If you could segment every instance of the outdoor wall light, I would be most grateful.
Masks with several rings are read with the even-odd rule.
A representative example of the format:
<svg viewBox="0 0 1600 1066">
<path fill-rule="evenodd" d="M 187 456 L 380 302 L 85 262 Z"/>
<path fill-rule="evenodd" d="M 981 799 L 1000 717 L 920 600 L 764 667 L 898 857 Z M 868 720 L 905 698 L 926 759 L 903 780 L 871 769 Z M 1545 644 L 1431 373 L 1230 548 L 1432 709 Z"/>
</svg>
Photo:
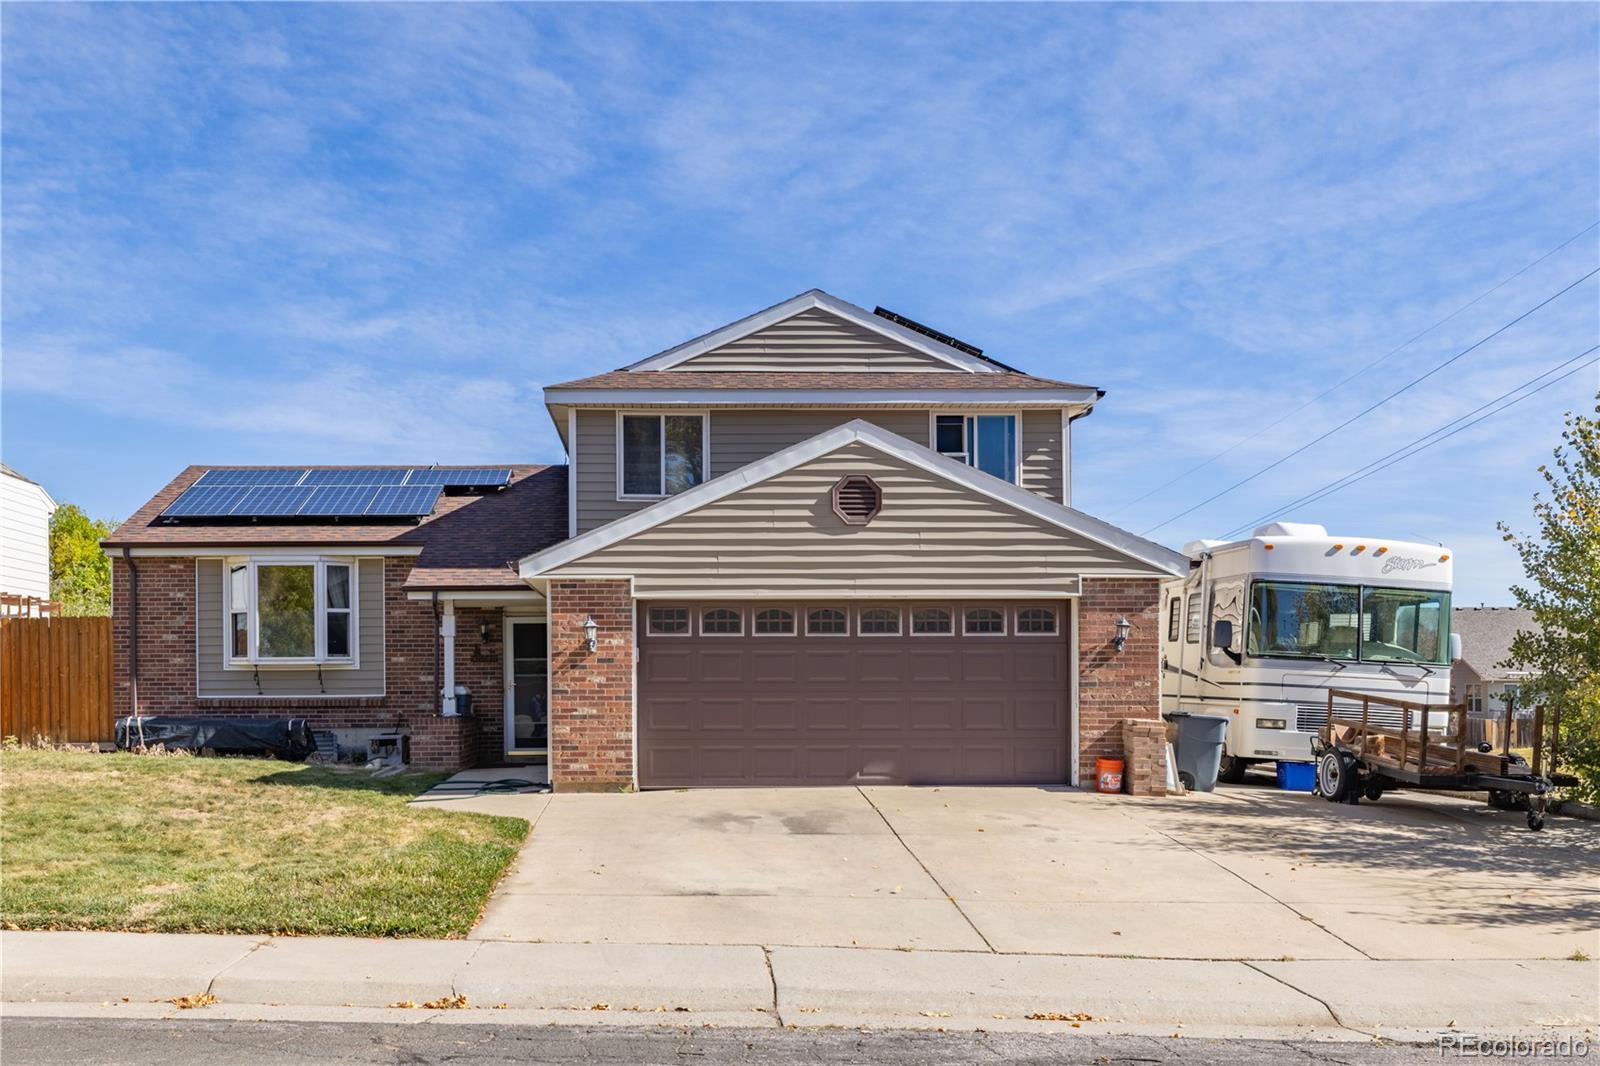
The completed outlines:
<svg viewBox="0 0 1600 1066">
<path fill-rule="evenodd" d="M 1116 631 L 1113 641 L 1115 650 L 1119 652 L 1123 649 L 1130 635 L 1132 624 L 1124 617 L 1120 617 L 1115 624 Z"/>
<path fill-rule="evenodd" d="M 492 628 L 491 624 L 487 622 L 482 622 L 479 628 L 479 637 L 480 643 L 490 643 L 492 636 Z"/>
<path fill-rule="evenodd" d="M 585 634 L 587 650 L 593 653 L 597 648 L 597 639 L 598 625 L 590 615 L 583 624 Z"/>
</svg>

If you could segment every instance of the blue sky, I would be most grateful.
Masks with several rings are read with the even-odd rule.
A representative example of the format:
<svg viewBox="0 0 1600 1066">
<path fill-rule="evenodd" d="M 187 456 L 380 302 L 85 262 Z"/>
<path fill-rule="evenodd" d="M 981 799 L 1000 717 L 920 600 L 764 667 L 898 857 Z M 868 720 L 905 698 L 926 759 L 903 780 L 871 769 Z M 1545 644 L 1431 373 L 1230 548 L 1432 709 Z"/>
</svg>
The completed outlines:
<svg viewBox="0 0 1600 1066">
<path fill-rule="evenodd" d="M 1107 398 L 1076 431 L 1075 505 L 1142 532 L 1300 446 L 1600 265 L 1595 229 L 1305 410 L 1147 500 L 1128 503 L 1351 375 L 1600 219 L 1600 14 L 1593 5 L 799 6 L 5 5 L 3 16 L 3 459 L 100 516 L 123 517 L 188 462 L 561 461 L 540 386 L 635 360 L 813 286 L 922 319 L 1033 373 L 1103 386 Z M 1526 527 L 1537 467 L 1557 441 L 1562 411 L 1592 408 L 1600 376 L 1591 366 L 1499 417 L 1289 517 L 1351 533 L 1443 540 L 1456 550 L 1459 603 L 1505 603 L 1516 562 L 1493 529 L 1496 518 Z M 1597 343 L 1600 281 L 1591 279 L 1418 387 L 1245 486 L 1154 532 L 1169 543 L 1225 532 L 1389 451 Z"/>
</svg>

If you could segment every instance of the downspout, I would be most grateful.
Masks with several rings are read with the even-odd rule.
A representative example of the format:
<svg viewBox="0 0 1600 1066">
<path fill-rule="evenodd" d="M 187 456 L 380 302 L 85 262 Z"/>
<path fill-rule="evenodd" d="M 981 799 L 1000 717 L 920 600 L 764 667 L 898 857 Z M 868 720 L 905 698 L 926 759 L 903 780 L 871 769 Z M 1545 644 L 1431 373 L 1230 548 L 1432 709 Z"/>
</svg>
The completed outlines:
<svg viewBox="0 0 1600 1066">
<path fill-rule="evenodd" d="M 436 589 L 431 596 L 433 619 L 434 653 L 433 676 L 433 686 L 435 693 L 435 715 L 442 715 L 442 690 L 440 677 L 441 663 L 441 642 L 439 604 L 439 594 Z"/>
<path fill-rule="evenodd" d="M 122 547 L 122 556 L 129 572 L 129 602 L 130 608 L 129 637 L 130 713 L 139 730 L 140 748 L 144 748 L 139 696 L 138 643 L 138 576 L 129 547 Z"/>
</svg>

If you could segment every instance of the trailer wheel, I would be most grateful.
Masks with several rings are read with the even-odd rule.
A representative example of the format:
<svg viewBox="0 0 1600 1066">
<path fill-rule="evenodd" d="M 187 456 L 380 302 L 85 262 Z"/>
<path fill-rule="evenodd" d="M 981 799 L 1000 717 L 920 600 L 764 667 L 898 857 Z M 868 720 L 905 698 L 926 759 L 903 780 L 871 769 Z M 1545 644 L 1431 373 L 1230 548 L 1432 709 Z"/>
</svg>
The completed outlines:
<svg viewBox="0 0 1600 1066">
<path fill-rule="evenodd" d="M 1543 829 L 1545 821 L 1544 813 L 1530 810 L 1527 815 L 1527 824 L 1529 829 L 1533 831 L 1538 831 Z"/>
<path fill-rule="evenodd" d="M 1364 794 L 1367 800 L 1373 802 L 1377 802 L 1383 794 L 1384 788 L 1382 782 L 1376 779 L 1369 779 L 1366 783 L 1364 789 Z"/>
<path fill-rule="evenodd" d="M 1219 773 L 1219 781 L 1230 784 L 1239 784 L 1243 782 L 1248 764 L 1242 759 L 1225 754 L 1221 758 Z"/>
<path fill-rule="evenodd" d="M 1353 777 L 1353 769 L 1336 750 L 1330 750 L 1324 752 L 1317 764 L 1316 783 L 1318 794 L 1330 802 L 1341 802 L 1346 800 L 1350 794 Z"/>
</svg>

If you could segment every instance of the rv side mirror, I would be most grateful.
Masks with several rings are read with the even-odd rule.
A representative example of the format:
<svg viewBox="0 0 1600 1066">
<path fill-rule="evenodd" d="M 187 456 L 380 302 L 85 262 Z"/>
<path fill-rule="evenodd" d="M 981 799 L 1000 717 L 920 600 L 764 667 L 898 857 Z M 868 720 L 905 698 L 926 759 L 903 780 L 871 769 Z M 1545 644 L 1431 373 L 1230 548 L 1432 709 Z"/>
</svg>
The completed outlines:
<svg viewBox="0 0 1600 1066">
<path fill-rule="evenodd" d="M 1449 660 L 1453 663 L 1461 660 L 1462 656 L 1462 642 L 1460 633 L 1451 633 L 1449 636 Z"/>
<path fill-rule="evenodd" d="M 1214 647 L 1226 650 L 1232 650 L 1233 638 L 1233 623 L 1229 620 L 1216 620 L 1214 624 L 1212 642 Z"/>
</svg>

